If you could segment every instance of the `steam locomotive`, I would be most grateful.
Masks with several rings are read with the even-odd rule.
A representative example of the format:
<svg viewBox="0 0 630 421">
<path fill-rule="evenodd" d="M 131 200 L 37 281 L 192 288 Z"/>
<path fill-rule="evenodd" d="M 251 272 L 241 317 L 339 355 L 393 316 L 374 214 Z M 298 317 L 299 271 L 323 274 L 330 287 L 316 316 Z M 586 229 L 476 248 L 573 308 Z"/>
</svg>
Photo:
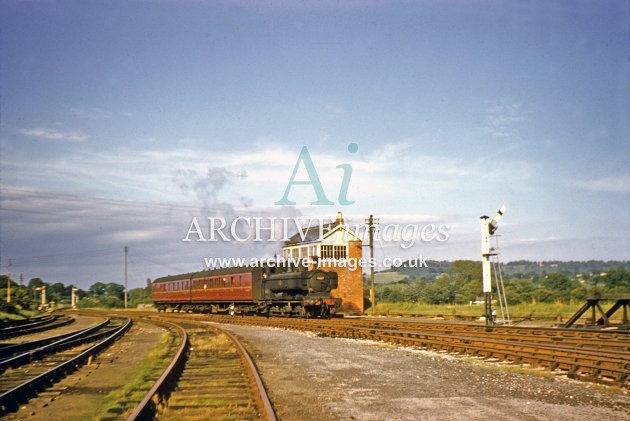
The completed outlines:
<svg viewBox="0 0 630 421">
<path fill-rule="evenodd" d="M 239 268 L 225 268 L 158 278 L 152 282 L 152 300 L 158 311 L 172 310 L 190 312 L 269 315 L 312 317 L 328 317 L 339 307 L 341 300 L 331 297 L 330 292 L 338 286 L 337 274 L 316 269 L 312 270 L 297 268 L 253 267 L 241 267 Z"/>
</svg>

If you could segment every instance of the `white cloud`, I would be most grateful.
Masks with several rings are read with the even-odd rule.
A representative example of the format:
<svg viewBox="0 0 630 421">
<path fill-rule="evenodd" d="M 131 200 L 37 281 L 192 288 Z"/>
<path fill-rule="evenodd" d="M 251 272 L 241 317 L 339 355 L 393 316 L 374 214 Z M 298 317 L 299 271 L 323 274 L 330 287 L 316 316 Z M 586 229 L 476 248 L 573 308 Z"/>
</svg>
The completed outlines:
<svg viewBox="0 0 630 421">
<path fill-rule="evenodd" d="M 630 193 L 630 175 L 622 175 L 618 176 L 612 176 L 589 180 L 579 181 L 574 184 L 578 187 L 589 190 L 602 192 L 621 193 L 626 194 Z"/>
<path fill-rule="evenodd" d="M 229 184 L 214 196 L 213 200 L 231 204 L 235 207 L 259 207 L 269 206 L 281 199 L 298 159 L 302 145 L 289 146 L 268 141 L 242 151 L 186 147 L 153 148 L 144 150 L 119 149 L 102 152 L 75 151 L 72 155 L 24 160 L 6 160 L 5 179 L 7 183 L 39 187 L 48 190 L 55 190 L 54 186 L 64 186 L 64 191 L 76 191 L 93 196 L 132 200 L 170 202 L 193 201 L 199 199 L 192 188 L 182 189 L 182 176 L 201 177 L 211 169 L 223 169 L 230 174 L 247 175 L 242 177 L 231 177 Z M 362 212 L 416 213 L 418 203 L 440 199 L 442 203 L 448 203 L 451 195 L 474 189 L 479 180 L 495 183 L 509 183 L 512 189 L 523 188 L 532 173 L 529 163 L 523 161 L 505 160 L 489 168 L 483 160 L 437 155 L 421 149 L 416 141 L 406 140 L 384 143 L 376 147 L 360 147 L 358 153 L 352 155 L 344 148 L 332 148 L 308 147 L 324 191 L 329 200 L 337 202 L 345 170 L 336 167 L 343 163 L 351 164 L 352 172 L 347 196 Z M 302 206 L 315 200 L 313 188 L 307 185 L 294 185 L 288 198 Z M 308 176 L 302 164 L 295 180 L 307 180 Z M 369 203 L 379 203 L 380 209 L 365 209 Z"/>
<path fill-rule="evenodd" d="M 252 243 L 224 242 L 202 243 L 182 241 L 186 236 L 193 216 L 197 216 L 205 232 L 207 226 L 197 204 L 183 203 L 174 204 L 100 199 L 67 194 L 57 194 L 37 189 L 2 186 L 2 256 L 12 259 L 14 270 L 25 273 L 25 278 L 40 277 L 48 282 L 58 280 L 85 288 L 95 281 L 121 282 L 123 247 L 130 246 L 130 285 L 134 287 L 143 285 L 146 278 L 203 269 L 203 258 L 210 256 L 268 257 L 279 251 L 280 245 L 275 242 Z M 285 207 L 281 208 L 256 210 L 255 216 L 297 216 L 295 209 Z M 225 209 L 215 214 L 224 217 L 228 222 L 242 211 Z"/>
<path fill-rule="evenodd" d="M 93 120 L 108 120 L 117 117 L 131 117 L 133 114 L 129 112 L 113 111 L 109 111 L 98 108 L 91 108 L 87 109 L 78 107 L 70 108 L 70 113 L 75 116 L 82 119 Z"/>
<path fill-rule="evenodd" d="M 30 136 L 46 139 L 63 141 L 74 142 L 82 142 L 88 139 L 88 135 L 80 131 L 61 131 L 56 129 L 46 128 L 26 128 L 20 130 L 20 133 Z"/>
<path fill-rule="evenodd" d="M 503 141 L 517 141 L 521 139 L 518 128 L 520 124 L 526 121 L 528 116 L 532 111 L 532 106 L 508 100 L 500 100 L 486 109 L 487 117 L 487 125 L 480 129 L 485 133 L 496 139 Z"/>
</svg>

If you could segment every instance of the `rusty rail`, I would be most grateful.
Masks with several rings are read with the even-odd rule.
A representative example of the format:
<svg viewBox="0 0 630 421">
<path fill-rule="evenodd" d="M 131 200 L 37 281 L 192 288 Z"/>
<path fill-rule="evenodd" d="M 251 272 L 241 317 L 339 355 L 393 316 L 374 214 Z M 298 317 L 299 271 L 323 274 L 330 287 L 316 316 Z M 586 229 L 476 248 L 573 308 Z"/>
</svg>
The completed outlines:
<svg viewBox="0 0 630 421">
<path fill-rule="evenodd" d="M 257 401 L 260 408 L 264 410 L 266 419 L 270 421 L 276 421 L 276 415 L 266 391 L 265 387 L 261 379 L 254 362 L 248 352 L 235 335 L 228 331 L 220 328 L 213 324 L 213 327 L 228 336 L 237 346 L 244 362 L 249 375 L 256 385 L 257 395 Z"/>
<path fill-rule="evenodd" d="M 95 340 L 93 333 L 105 327 L 110 323 L 110 319 L 108 319 L 97 325 L 82 330 L 61 335 L 54 337 L 26 343 L 18 344 L 2 349 L 2 353 L 10 352 L 19 355 L 14 355 L 0 361 L 0 375 L 9 368 L 14 368 L 32 361 L 40 359 L 48 355 L 59 352 L 82 343 L 90 342 Z M 109 332 L 102 332 L 98 334 L 101 338 Z"/>
<path fill-rule="evenodd" d="M 0 340 L 11 338 L 53 329 L 73 323 L 75 320 L 74 318 L 62 317 L 59 315 L 54 315 L 49 318 L 43 318 L 29 323 L 7 327 L 0 330 Z"/>
<path fill-rule="evenodd" d="M 157 397 L 158 403 L 162 401 L 163 397 L 169 393 L 171 384 L 178 378 L 186 362 L 186 353 L 188 346 L 188 335 L 182 327 L 173 323 L 165 322 L 158 322 L 161 324 L 167 325 L 178 331 L 182 339 L 179 349 L 169 365 L 164 371 L 160 377 L 127 419 L 129 421 L 140 419 L 151 419 L 155 412 L 155 406 L 154 397 Z"/>
<path fill-rule="evenodd" d="M 457 324 L 389 321 L 364 319 L 360 320 L 317 320 L 210 316 L 210 319 L 224 323 L 247 324 L 313 331 L 326 336 L 376 340 L 429 349 L 436 349 L 504 360 L 517 363 L 562 370 L 570 377 L 630 388 L 630 337 L 627 332 L 606 332 L 590 330 L 571 330 L 546 328 L 500 327 L 487 331 L 484 326 Z"/>
<path fill-rule="evenodd" d="M 214 325 L 210 326 L 207 322 L 186 317 L 175 316 L 169 319 L 180 319 L 183 324 L 187 325 L 202 326 L 206 329 L 210 328 L 218 333 L 226 336 L 235 346 L 241 361 L 241 365 L 245 370 L 256 404 L 262 417 L 270 421 L 277 421 L 276 415 L 265 388 L 254 362 L 242 343 L 231 333 Z M 161 377 L 127 419 L 129 421 L 135 420 L 150 419 L 155 416 L 157 406 L 151 404 L 157 394 L 161 393 L 165 395 L 170 392 L 167 385 L 175 382 L 169 382 L 169 378 L 178 380 L 187 362 L 189 337 L 187 333 L 186 340 L 182 342 L 179 351 Z M 165 320 L 169 316 L 163 315 L 156 317 L 152 315 L 146 315 L 141 318 L 160 324 L 166 324 L 177 327 L 186 333 L 185 329 L 176 322 L 172 323 Z M 180 364 L 181 370 L 175 369 Z M 174 368 L 177 373 L 173 372 Z"/>
<path fill-rule="evenodd" d="M 125 323 L 110 335 L 98 343 L 85 350 L 78 355 L 33 378 L 30 379 L 0 395 L 0 415 L 18 410 L 20 404 L 26 402 L 48 387 L 57 382 L 86 363 L 90 357 L 97 354 L 106 348 L 123 334 L 125 333 L 132 323 L 131 319 L 127 319 Z"/>
</svg>

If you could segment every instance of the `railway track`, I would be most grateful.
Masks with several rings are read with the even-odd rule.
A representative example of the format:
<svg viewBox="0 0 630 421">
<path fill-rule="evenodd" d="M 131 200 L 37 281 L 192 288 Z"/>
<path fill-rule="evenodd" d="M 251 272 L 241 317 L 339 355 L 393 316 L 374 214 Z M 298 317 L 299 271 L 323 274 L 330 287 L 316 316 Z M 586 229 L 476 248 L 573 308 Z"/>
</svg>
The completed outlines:
<svg viewBox="0 0 630 421">
<path fill-rule="evenodd" d="M 489 331 L 482 325 L 389 321 L 361 319 L 334 319 L 330 320 L 216 316 L 212 315 L 208 319 L 223 323 L 258 325 L 312 331 L 324 336 L 377 340 L 408 346 L 479 356 L 484 358 L 562 371 L 571 378 L 630 388 L 630 334 L 621 331 L 609 332 L 588 330 L 510 327 L 505 326 L 497 327 Z"/>
<path fill-rule="evenodd" d="M 493 361 L 505 361 L 551 369 L 577 379 L 586 380 L 629 388 L 630 363 L 629 334 L 621 332 L 512 327 L 498 326 L 488 332 L 484 326 L 467 324 L 450 324 L 407 321 L 359 319 L 295 319 L 168 313 L 134 313 L 133 317 L 156 323 L 177 325 L 182 339 L 172 348 L 179 350 L 169 366 L 128 419 L 207 419 L 222 418 L 245 419 L 276 419 L 260 379 L 256 379 L 255 369 L 246 352 L 212 322 L 268 326 L 311 331 L 323 336 L 379 340 L 402 345 L 478 356 Z"/>
<path fill-rule="evenodd" d="M 49 320 L 56 316 L 50 313 L 47 313 L 36 316 L 24 319 L 0 320 L 0 329 L 3 329 L 7 327 L 21 326 L 23 325 L 30 324 L 37 321 Z"/>
<path fill-rule="evenodd" d="M 131 325 L 131 319 L 126 319 L 114 327 L 109 326 L 109 321 L 104 322 L 96 327 L 76 332 L 72 335 L 59 338 L 51 343 L 45 344 L 34 343 L 20 344 L 24 349 L 16 350 L 15 354 L 1 361 L 0 366 L 4 372 L 0 378 L 0 415 L 18 410 L 20 404 L 27 401 L 89 361 L 93 356 L 106 348 L 125 332 Z"/>
<path fill-rule="evenodd" d="M 167 317 L 150 317 L 151 321 L 161 324 L 166 324 L 179 331 L 182 339 L 180 347 L 169 366 L 127 420 L 144 419 L 262 419 L 275 420 L 274 412 L 261 380 L 249 355 L 238 339 L 228 332 L 198 321 L 176 318 L 176 323 L 167 321 Z"/>
<path fill-rule="evenodd" d="M 115 331 L 116 327 L 107 327 L 110 323 L 110 318 L 101 323 L 85 329 L 48 338 L 28 342 L 9 345 L 0 350 L 0 354 L 3 358 L 0 361 L 0 374 L 4 373 L 7 369 L 19 367 L 41 359 L 47 356 L 95 341 L 99 339 L 107 336 Z"/>
<path fill-rule="evenodd" d="M 31 334 L 48 330 L 52 330 L 62 326 L 65 326 L 74 322 L 74 318 L 63 316 L 59 314 L 44 316 L 24 320 L 24 321 L 10 323 L 0 328 L 0 340 Z"/>
</svg>

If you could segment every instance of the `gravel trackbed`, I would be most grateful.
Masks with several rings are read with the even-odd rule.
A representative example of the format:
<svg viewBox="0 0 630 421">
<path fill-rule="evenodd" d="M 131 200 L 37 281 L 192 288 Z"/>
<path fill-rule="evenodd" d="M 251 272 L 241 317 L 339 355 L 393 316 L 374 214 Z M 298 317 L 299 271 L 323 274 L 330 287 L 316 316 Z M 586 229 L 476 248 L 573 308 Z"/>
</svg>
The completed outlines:
<svg viewBox="0 0 630 421">
<path fill-rule="evenodd" d="M 280 420 L 313 420 L 317 419 L 360 420 L 556 420 L 630 419 L 630 395 L 620 389 L 571 380 L 562 375 L 553 376 L 546 372 L 535 375 L 514 372 L 513 367 L 445 354 L 399 347 L 372 341 L 319 337 L 311 333 L 268 328 L 231 325 L 220 325 L 236 334 L 245 343 L 256 362 Z"/>
</svg>

